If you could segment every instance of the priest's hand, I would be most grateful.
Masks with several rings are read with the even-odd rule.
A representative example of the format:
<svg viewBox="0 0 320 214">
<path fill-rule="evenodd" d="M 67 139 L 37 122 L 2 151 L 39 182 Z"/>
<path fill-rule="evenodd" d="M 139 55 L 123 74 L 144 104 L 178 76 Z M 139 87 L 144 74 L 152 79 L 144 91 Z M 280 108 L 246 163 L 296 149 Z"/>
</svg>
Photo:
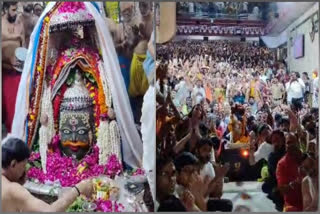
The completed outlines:
<svg viewBox="0 0 320 214">
<path fill-rule="evenodd" d="M 80 193 L 81 194 L 82 194 L 90 198 L 92 197 L 93 191 L 93 183 L 92 179 L 87 179 L 85 180 L 84 180 L 77 184 L 76 187 L 79 189 Z"/>
</svg>

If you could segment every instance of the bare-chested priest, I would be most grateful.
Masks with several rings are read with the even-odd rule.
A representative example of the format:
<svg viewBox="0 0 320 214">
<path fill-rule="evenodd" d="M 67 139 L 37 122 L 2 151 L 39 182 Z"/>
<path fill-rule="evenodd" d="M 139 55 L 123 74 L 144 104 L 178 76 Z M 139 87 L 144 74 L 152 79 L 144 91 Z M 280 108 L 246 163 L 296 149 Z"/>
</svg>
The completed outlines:
<svg viewBox="0 0 320 214">
<path fill-rule="evenodd" d="M 21 14 L 18 15 L 17 9 L 18 3 L 16 2 L 4 2 L 3 5 L 4 9 L 4 13 L 2 16 L 2 67 L 2 114 L 3 122 L 5 123 L 7 131 L 11 133 L 11 127 L 13 119 L 15 107 L 15 102 L 18 88 L 21 76 L 21 72 L 18 72 L 19 68 L 21 69 L 21 66 L 16 58 L 15 52 L 17 48 L 21 47 L 25 47 L 25 32 Z"/>
<path fill-rule="evenodd" d="M 90 197 L 93 191 L 93 185 L 92 180 L 86 180 L 81 182 L 66 192 L 56 201 L 50 205 L 32 195 L 28 190 L 23 187 L 26 177 L 26 164 L 30 154 L 27 144 L 21 140 L 16 138 L 8 137 L 2 143 L 2 169 L 1 196 L 2 212 L 65 212 L 68 207 L 73 203 L 80 194 Z"/>
</svg>

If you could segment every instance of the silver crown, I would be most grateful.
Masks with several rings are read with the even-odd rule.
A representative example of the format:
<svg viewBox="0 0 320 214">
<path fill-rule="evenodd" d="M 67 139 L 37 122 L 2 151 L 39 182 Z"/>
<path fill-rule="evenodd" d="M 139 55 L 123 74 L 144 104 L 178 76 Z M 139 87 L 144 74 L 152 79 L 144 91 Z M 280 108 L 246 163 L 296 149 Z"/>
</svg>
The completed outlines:
<svg viewBox="0 0 320 214">
<path fill-rule="evenodd" d="M 73 111 L 76 110 L 81 110 L 86 109 L 92 106 L 93 104 L 93 100 L 90 96 L 88 91 L 83 82 L 83 80 L 78 70 L 77 69 L 75 76 L 75 80 L 72 86 L 67 89 L 64 94 L 64 98 L 63 99 L 60 107 L 60 111 L 64 111 L 69 110 Z"/>
<path fill-rule="evenodd" d="M 95 24 L 94 19 L 91 13 L 89 12 L 88 11 L 83 2 L 64 2 L 62 3 L 61 3 L 56 13 L 53 14 L 50 20 L 50 33 L 55 32 L 59 32 L 67 30 L 74 30 L 78 28 L 76 27 L 80 24 L 84 26 L 91 26 Z"/>
</svg>

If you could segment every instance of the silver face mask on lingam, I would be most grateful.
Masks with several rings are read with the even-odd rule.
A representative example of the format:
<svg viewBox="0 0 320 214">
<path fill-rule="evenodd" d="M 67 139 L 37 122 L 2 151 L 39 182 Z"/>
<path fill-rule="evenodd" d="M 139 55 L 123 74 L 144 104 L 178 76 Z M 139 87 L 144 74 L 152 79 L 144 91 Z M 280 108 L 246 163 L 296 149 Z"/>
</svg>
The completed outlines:
<svg viewBox="0 0 320 214">
<path fill-rule="evenodd" d="M 92 100 L 87 89 L 84 84 L 82 77 L 79 70 L 76 70 L 74 83 L 66 91 L 60 107 L 59 131 L 61 138 L 61 143 L 60 145 L 62 153 L 67 156 L 74 157 L 79 160 L 83 158 L 88 152 L 92 146 L 94 125 L 92 118 L 93 112 L 93 107 Z"/>
</svg>

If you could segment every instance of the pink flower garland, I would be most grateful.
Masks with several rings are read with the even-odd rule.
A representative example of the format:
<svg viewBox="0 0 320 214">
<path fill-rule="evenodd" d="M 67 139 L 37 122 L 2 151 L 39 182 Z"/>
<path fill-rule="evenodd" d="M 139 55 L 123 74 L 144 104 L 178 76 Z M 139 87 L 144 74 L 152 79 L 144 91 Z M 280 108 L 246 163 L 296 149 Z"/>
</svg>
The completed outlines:
<svg viewBox="0 0 320 214">
<path fill-rule="evenodd" d="M 48 153 L 47 160 L 47 172 L 45 175 L 40 168 L 32 167 L 28 170 L 27 174 L 28 178 L 37 180 L 41 183 L 45 183 L 47 181 L 55 182 L 56 181 L 60 181 L 62 187 L 72 186 L 78 183 L 82 180 L 104 174 L 112 178 L 122 172 L 122 165 L 117 158 L 116 155 L 111 155 L 108 160 L 106 165 L 98 165 L 99 155 L 99 150 L 97 146 L 94 146 L 91 154 L 86 156 L 83 160 L 79 162 L 75 162 L 71 157 L 61 156 L 60 152 Z M 81 173 L 79 173 L 78 168 L 80 166 L 86 165 L 86 169 Z M 39 157 L 39 153 L 33 153 L 30 161 L 34 161 L 35 157 Z"/>
</svg>

